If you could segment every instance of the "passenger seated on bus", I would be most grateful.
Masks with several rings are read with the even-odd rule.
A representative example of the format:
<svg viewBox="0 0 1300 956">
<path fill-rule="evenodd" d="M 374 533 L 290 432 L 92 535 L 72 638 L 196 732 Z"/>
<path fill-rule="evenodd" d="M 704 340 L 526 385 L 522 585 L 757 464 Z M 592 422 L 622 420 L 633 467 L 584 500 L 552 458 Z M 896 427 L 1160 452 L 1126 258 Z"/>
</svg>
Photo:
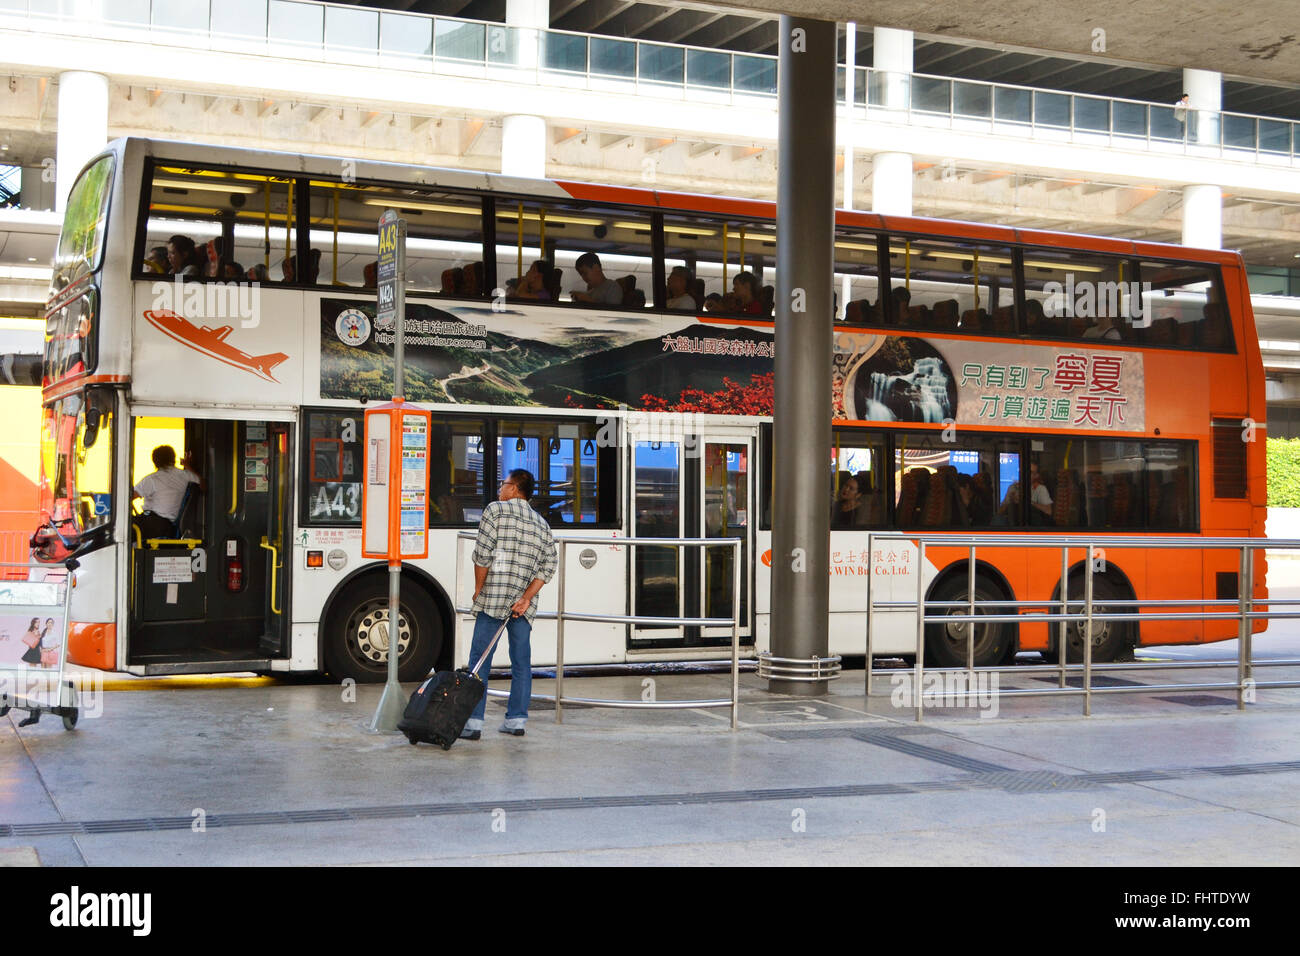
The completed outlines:
<svg viewBox="0 0 1300 956">
<path fill-rule="evenodd" d="M 636 288 L 636 275 L 627 275 L 616 280 L 623 292 L 622 304 L 623 308 L 645 308 L 645 296 L 644 292 Z"/>
<path fill-rule="evenodd" d="M 763 307 L 759 297 L 761 293 L 757 279 L 751 271 L 741 271 L 733 278 L 732 287 L 736 305 L 735 311 L 753 315 L 761 315 Z"/>
<path fill-rule="evenodd" d="M 761 287 L 759 299 L 762 306 L 762 310 L 760 314 L 770 319 L 774 315 L 775 293 L 775 288 L 771 285 L 765 285 Z"/>
<path fill-rule="evenodd" d="M 442 271 L 440 294 L 452 296 L 462 294 L 464 285 L 464 270 L 459 266 Z"/>
<path fill-rule="evenodd" d="M 318 279 L 322 252 L 316 248 L 309 251 L 308 268 L 300 275 L 297 266 L 297 255 L 287 257 L 281 264 L 283 282 L 287 284 L 293 284 L 300 281 L 305 284 L 314 285 Z"/>
<path fill-rule="evenodd" d="M 1030 461 L 1030 510 L 1031 524 L 1053 524 L 1053 498 L 1040 472 L 1037 461 Z"/>
<path fill-rule="evenodd" d="M 580 255 L 574 266 L 587 287 L 583 289 L 575 289 L 570 292 L 572 301 L 589 306 L 621 306 L 623 299 L 623 291 L 617 282 L 606 277 L 597 254 L 589 252 Z"/>
<path fill-rule="evenodd" d="M 723 310 L 723 296 L 715 292 L 706 296 L 703 303 L 703 311 L 708 312 L 718 312 Z"/>
<path fill-rule="evenodd" d="M 506 280 L 504 289 L 507 299 L 514 298 L 521 280 L 515 277 L 511 277 Z"/>
<path fill-rule="evenodd" d="M 704 280 L 698 277 L 693 279 L 689 287 L 689 291 L 696 301 L 696 311 L 703 310 L 706 297 L 706 285 Z"/>
<path fill-rule="evenodd" d="M 227 260 L 224 265 L 224 269 L 223 278 L 228 281 L 241 281 L 245 275 L 245 271 L 241 264 L 232 260 Z"/>
<path fill-rule="evenodd" d="M 957 489 L 959 504 L 959 514 L 964 520 L 964 525 L 972 527 L 984 527 L 988 525 L 992 516 L 992 506 L 973 476 L 962 474 L 957 477 Z"/>
<path fill-rule="evenodd" d="M 193 240 L 186 236 L 180 235 L 174 235 L 168 240 L 167 253 L 170 274 L 186 277 L 200 277 L 204 271 L 198 261 L 195 244 Z"/>
<path fill-rule="evenodd" d="M 261 283 L 266 283 L 269 281 L 267 268 L 265 264 L 260 263 L 255 265 L 248 270 L 247 276 L 250 281 Z"/>
<path fill-rule="evenodd" d="M 689 311 L 693 312 L 698 310 L 696 299 L 688 291 L 694 286 L 694 279 L 689 270 L 683 266 L 677 266 L 672 269 L 667 278 L 667 308 L 671 310 Z"/>
<path fill-rule="evenodd" d="M 891 290 L 892 314 L 886 320 L 886 325 L 895 325 L 906 326 L 911 324 L 911 293 L 906 287 L 897 287 Z"/>
<path fill-rule="evenodd" d="M 1062 325 L 1059 319 L 1049 319 L 1046 315 L 1043 303 L 1037 299 L 1027 298 L 1025 304 L 1026 321 L 1025 326 L 1026 334 L 1032 336 L 1059 336 L 1063 330 Z"/>
<path fill-rule="evenodd" d="M 377 277 L 378 261 L 373 261 L 366 264 L 363 268 L 363 282 L 362 287 L 368 289 L 377 289 Z"/>
<path fill-rule="evenodd" d="M 1122 339 L 1121 331 L 1115 324 L 1114 319 L 1108 315 L 1102 315 L 1097 317 L 1096 323 L 1084 331 L 1081 337 L 1085 339 L 1096 339 L 1108 341 L 1118 341 Z"/>
<path fill-rule="evenodd" d="M 144 271 L 156 274 L 166 274 L 169 269 L 167 246 L 156 246 L 151 248 L 143 263 Z"/>
<path fill-rule="evenodd" d="M 1021 486 L 1019 481 L 1011 483 L 1008 487 L 1006 495 L 995 516 L 990 523 L 994 525 L 1018 525 L 1021 521 Z"/>
<path fill-rule="evenodd" d="M 476 298 L 484 295 L 484 266 L 481 261 L 467 264 L 463 269 L 464 288 L 462 294 L 467 297 Z"/>
<path fill-rule="evenodd" d="M 868 502 L 862 495 L 858 479 L 845 471 L 841 477 L 838 495 L 832 507 L 830 527 L 834 529 L 842 529 L 867 527 L 870 522 Z"/>
<path fill-rule="evenodd" d="M 175 468 L 176 458 L 174 449 L 167 444 L 155 448 L 151 455 L 156 471 L 144 477 L 134 486 L 132 497 L 143 498 L 143 513 L 133 519 L 140 531 L 143 539 L 171 537 L 188 485 L 193 483 L 202 485 L 199 476 L 185 467 Z"/>
<path fill-rule="evenodd" d="M 224 276 L 223 247 L 221 237 L 216 237 L 205 244 L 200 251 L 204 274 L 207 278 L 218 278 Z"/>
<path fill-rule="evenodd" d="M 528 270 L 520 281 L 512 294 L 508 290 L 508 297 L 520 300 L 541 301 L 551 301 L 551 295 L 546 286 L 546 279 L 551 273 L 551 264 L 546 260 L 537 260 L 531 264 Z"/>
</svg>

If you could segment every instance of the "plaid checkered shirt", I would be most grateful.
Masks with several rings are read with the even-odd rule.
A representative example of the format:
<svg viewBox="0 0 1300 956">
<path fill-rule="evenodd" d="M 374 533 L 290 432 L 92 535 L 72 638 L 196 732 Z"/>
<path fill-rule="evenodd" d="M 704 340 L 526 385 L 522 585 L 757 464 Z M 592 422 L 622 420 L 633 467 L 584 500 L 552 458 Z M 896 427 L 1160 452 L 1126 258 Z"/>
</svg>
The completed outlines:
<svg viewBox="0 0 1300 956">
<path fill-rule="evenodd" d="M 484 584 L 473 604 L 472 609 L 498 619 L 510 618 L 512 605 L 536 577 L 548 583 L 557 569 L 557 550 L 549 524 L 522 498 L 492 502 L 485 510 L 480 520 L 477 539 L 472 558 L 475 565 L 489 568 Z M 538 598 L 534 595 L 524 616 L 531 623 L 537 611 Z"/>
</svg>

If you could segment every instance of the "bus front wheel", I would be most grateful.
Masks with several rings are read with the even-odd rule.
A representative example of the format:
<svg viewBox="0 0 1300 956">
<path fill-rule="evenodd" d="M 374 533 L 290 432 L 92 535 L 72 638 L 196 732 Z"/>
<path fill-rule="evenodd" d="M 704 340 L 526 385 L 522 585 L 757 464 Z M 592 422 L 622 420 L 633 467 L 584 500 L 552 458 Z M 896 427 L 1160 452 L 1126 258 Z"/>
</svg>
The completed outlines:
<svg viewBox="0 0 1300 956">
<path fill-rule="evenodd" d="M 336 680 L 351 678 L 361 684 L 386 681 L 389 646 L 388 581 L 385 575 L 366 578 L 341 594 L 328 620 L 324 643 L 325 667 Z M 403 582 L 398 627 L 399 681 L 409 682 L 423 679 L 434 665 L 442 646 L 443 629 L 433 601 L 424 589 L 412 583 Z"/>
<path fill-rule="evenodd" d="M 1091 629 L 1092 661 L 1098 664 L 1118 659 L 1132 643 L 1132 623 L 1128 622 L 1093 620 Z M 1093 609 L 1095 614 L 1110 613 L 1131 613 L 1132 607 L 1107 606 L 1107 601 L 1129 599 L 1133 596 L 1125 587 L 1106 575 L 1095 575 L 1093 585 Z M 1079 663 L 1083 661 L 1083 638 L 1086 628 L 1085 622 L 1081 620 L 1067 623 L 1067 663 Z M 1069 611 L 1073 614 L 1082 614 L 1084 610 L 1082 599 L 1084 582 L 1082 573 L 1071 573 L 1069 581 Z M 1053 665 L 1059 663 L 1059 642 L 1060 625 L 1054 625 L 1049 649 L 1044 655 L 1045 660 Z M 1053 601 L 1060 601 L 1059 587 L 1053 595 Z"/>
</svg>

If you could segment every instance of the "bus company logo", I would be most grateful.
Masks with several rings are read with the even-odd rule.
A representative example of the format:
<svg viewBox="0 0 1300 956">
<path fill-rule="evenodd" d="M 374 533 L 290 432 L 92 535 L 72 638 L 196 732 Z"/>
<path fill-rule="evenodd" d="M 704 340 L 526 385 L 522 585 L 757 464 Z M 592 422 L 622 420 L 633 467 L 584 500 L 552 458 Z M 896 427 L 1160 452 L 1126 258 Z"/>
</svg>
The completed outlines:
<svg viewBox="0 0 1300 956">
<path fill-rule="evenodd" d="M 260 323 L 260 283 L 183 282 L 181 275 L 177 275 L 172 282 L 155 282 L 150 285 L 153 296 L 152 310 L 173 312 L 188 319 L 239 321 L 241 328 L 256 328 Z"/>
<path fill-rule="evenodd" d="M 151 924 L 152 894 L 147 892 L 98 893 L 83 892 L 74 884 L 67 893 L 55 893 L 50 897 L 51 910 L 49 918 L 50 926 L 64 928 L 130 928 L 134 937 L 150 936 Z"/>
<path fill-rule="evenodd" d="M 760 559 L 763 565 L 767 567 L 771 566 L 772 553 L 770 549 L 766 549 L 762 554 Z"/>
<path fill-rule="evenodd" d="M 197 327 L 176 313 L 166 310 L 144 312 L 144 318 L 162 332 L 186 347 L 224 363 L 274 383 L 280 384 L 271 371 L 290 357 L 286 354 L 278 352 L 259 355 L 251 355 L 230 344 L 228 338 L 234 330 L 230 325 L 214 328 L 207 326 Z"/>
<path fill-rule="evenodd" d="M 357 309 L 345 309 L 338 317 L 335 324 L 336 334 L 341 342 L 350 347 L 356 347 L 365 343 L 370 337 L 372 325 L 371 320 L 361 311 Z"/>
</svg>

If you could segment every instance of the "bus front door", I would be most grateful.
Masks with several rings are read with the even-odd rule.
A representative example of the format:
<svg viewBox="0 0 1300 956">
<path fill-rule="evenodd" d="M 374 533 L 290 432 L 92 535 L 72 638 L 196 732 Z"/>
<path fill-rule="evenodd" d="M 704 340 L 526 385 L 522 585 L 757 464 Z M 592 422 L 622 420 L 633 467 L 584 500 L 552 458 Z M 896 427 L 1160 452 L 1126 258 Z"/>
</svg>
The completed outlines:
<svg viewBox="0 0 1300 956">
<path fill-rule="evenodd" d="M 645 538 L 741 538 L 740 567 L 734 567 L 734 550 L 729 546 L 675 548 L 668 546 L 634 546 L 629 548 L 634 616 L 731 618 L 733 611 L 733 572 L 740 575 L 740 632 L 743 643 L 752 643 L 752 632 L 753 476 L 754 435 L 747 429 L 650 441 L 641 436 L 631 435 L 632 463 L 631 501 L 632 535 Z M 700 647 L 727 645 L 731 639 L 730 626 L 633 625 L 629 633 L 629 648 Z"/>
<path fill-rule="evenodd" d="M 266 594 L 263 634 L 259 642 L 259 650 L 271 658 L 287 654 L 290 632 L 289 594 L 290 566 L 297 553 L 292 538 L 291 478 L 293 474 L 290 425 L 274 422 L 267 425 L 267 456 L 264 461 L 265 475 L 245 476 L 253 487 L 264 488 L 268 493 L 265 531 L 259 543 L 264 555 Z"/>
</svg>

